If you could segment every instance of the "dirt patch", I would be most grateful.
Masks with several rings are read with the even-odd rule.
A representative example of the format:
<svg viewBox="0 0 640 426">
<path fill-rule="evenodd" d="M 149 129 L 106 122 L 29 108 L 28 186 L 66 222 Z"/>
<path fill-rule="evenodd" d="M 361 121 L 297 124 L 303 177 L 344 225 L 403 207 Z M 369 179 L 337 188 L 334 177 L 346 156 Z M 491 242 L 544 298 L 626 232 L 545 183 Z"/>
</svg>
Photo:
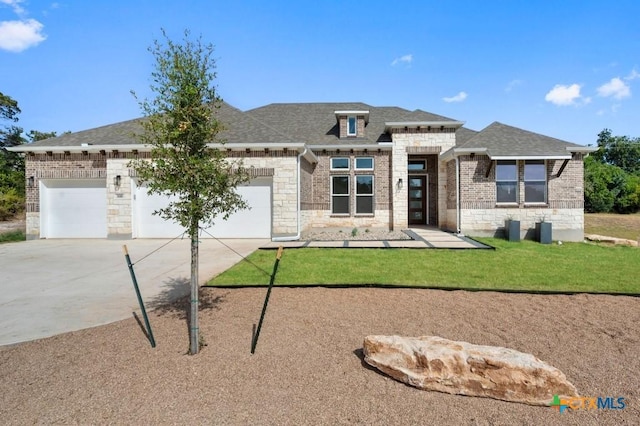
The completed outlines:
<svg viewBox="0 0 640 426">
<path fill-rule="evenodd" d="M 636 241 L 640 240 L 640 213 L 626 215 L 609 213 L 593 213 L 584 215 L 585 225 L 585 233 L 590 234 L 594 234 Z"/>
<path fill-rule="evenodd" d="M 207 345 L 198 356 L 185 356 L 188 346 L 185 299 L 152 312 L 150 318 L 158 346 L 152 350 L 135 318 L 108 325 L 0 349 L 0 412 L 4 423 L 155 424 L 448 424 L 634 424 L 640 416 L 639 390 L 640 298 L 597 295 L 558 296 L 408 289 L 370 289 L 274 288 L 255 355 L 250 354 L 252 327 L 258 321 L 266 289 L 203 289 L 201 328 Z M 624 397 L 627 405 L 623 410 L 578 411 L 561 414 L 551 408 L 421 391 L 391 379 L 363 364 L 361 350 L 363 339 L 368 334 L 434 335 L 485 345 L 504 346 L 531 353 L 563 371 L 583 396 Z"/>
<path fill-rule="evenodd" d="M 21 220 L 0 221 L 0 234 L 20 230 L 26 233 L 26 220 L 20 219 Z"/>
</svg>

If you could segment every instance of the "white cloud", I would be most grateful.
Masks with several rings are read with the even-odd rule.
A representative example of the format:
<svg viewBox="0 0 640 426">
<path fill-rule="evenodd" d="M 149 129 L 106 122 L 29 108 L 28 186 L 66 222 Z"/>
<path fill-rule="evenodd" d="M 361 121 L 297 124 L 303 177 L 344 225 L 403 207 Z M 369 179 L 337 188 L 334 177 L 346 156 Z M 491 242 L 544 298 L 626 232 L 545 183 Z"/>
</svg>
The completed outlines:
<svg viewBox="0 0 640 426">
<path fill-rule="evenodd" d="M 46 39 L 46 36 L 42 34 L 43 24 L 33 19 L 29 19 L 21 21 L 6 21 L 0 22 L 0 49 L 6 50 L 12 52 L 20 52 L 24 50 L 37 45 Z"/>
<path fill-rule="evenodd" d="M 625 76 L 625 80 L 629 81 L 634 80 L 638 78 L 640 78 L 640 73 L 634 68 L 626 78 Z"/>
<path fill-rule="evenodd" d="M 23 1 L 23 0 L 0 0 L 0 3 L 10 6 L 16 14 L 21 15 L 25 14 L 25 9 L 20 6 L 20 3 L 24 2 Z"/>
<path fill-rule="evenodd" d="M 460 102 L 464 101 L 467 97 L 468 96 L 466 92 L 462 91 L 456 95 L 452 97 L 448 97 L 442 98 L 443 101 L 448 103 L 455 102 Z"/>
<path fill-rule="evenodd" d="M 411 54 L 407 54 L 400 57 L 394 59 L 391 64 L 392 66 L 396 66 L 398 64 L 402 63 L 407 64 L 407 65 L 412 63 L 413 59 L 413 55 Z"/>
<path fill-rule="evenodd" d="M 20 52 L 29 48 L 37 45 L 47 38 L 43 33 L 43 24 L 36 20 L 27 18 L 27 11 L 21 6 L 22 0 L 0 0 L 0 5 L 6 5 L 10 7 L 16 15 L 18 15 L 19 20 L 5 21 L 0 21 L 0 49 L 12 52 Z"/>
<path fill-rule="evenodd" d="M 616 77 L 610 80 L 609 82 L 604 84 L 597 89 L 598 95 L 604 97 L 612 97 L 619 100 L 631 96 L 630 87 L 623 81 L 620 78 Z"/>
<path fill-rule="evenodd" d="M 577 101 L 581 99 L 580 91 L 582 86 L 578 84 L 573 84 L 571 85 L 555 85 L 545 96 L 545 100 L 559 106 L 575 105 Z M 582 101 L 589 104 L 590 98 L 587 98 Z"/>
<path fill-rule="evenodd" d="M 523 81 L 518 79 L 513 79 L 515 80 L 510 81 L 505 88 L 505 92 L 510 92 L 515 88 L 523 84 Z"/>
</svg>

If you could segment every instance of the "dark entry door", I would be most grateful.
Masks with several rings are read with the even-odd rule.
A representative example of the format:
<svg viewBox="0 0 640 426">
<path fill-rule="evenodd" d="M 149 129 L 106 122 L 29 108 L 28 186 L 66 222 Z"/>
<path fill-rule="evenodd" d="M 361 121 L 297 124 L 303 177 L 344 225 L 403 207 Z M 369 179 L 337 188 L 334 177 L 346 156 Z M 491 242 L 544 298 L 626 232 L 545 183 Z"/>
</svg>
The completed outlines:
<svg viewBox="0 0 640 426">
<path fill-rule="evenodd" d="M 409 205 L 408 214 L 409 215 L 408 220 L 409 225 L 422 225 L 427 224 L 427 219 L 428 215 L 427 208 L 427 200 L 428 196 L 427 191 L 427 176 L 409 176 L 408 201 Z"/>
</svg>

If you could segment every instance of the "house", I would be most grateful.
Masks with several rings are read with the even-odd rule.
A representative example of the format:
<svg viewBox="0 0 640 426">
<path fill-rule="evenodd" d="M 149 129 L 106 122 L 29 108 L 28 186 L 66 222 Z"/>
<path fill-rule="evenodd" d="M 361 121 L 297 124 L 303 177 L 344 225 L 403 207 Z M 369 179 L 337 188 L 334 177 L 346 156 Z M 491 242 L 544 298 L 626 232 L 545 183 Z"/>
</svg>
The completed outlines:
<svg viewBox="0 0 640 426">
<path fill-rule="evenodd" d="M 519 218 L 523 237 L 541 219 L 552 222 L 554 239 L 580 242 L 583 238 L 583 159 L 592 149 L 495 122 L 479 132 L 467 129 L 463 122 L 419 110 L 411 111 L 397 107 L 377 107 L 361 103 L 307 103 L 273 104 L 242 112 L 224 102 L 217 115 L 227 128 L 220 135 L 225 143 L 219 146 L 229 158 L 241 158 L 251 170 L 251 182 L 238 189 L 252 208 L 232 215 L 228 221 L 218 220 L 208 232 L 218 238 L 271 238 L 275 240 L 298 239 L 303 231 L 318 227 L 405 229 L 412 226 L 430 226 L 474 236 L 491 236 L 503 233 L 506 218 Z M 26 154 L 27 198 L 27 238 L 165 238 L 180 235 L 181 228 L 151 213 L 169 202 L 165 196 L 149 195 L 127 164 L 132 158 L 149 158 L 149 149 L 133 136 L 142 130 L 138 119 L 69 134 L 13 148 Z"/>
</svg>

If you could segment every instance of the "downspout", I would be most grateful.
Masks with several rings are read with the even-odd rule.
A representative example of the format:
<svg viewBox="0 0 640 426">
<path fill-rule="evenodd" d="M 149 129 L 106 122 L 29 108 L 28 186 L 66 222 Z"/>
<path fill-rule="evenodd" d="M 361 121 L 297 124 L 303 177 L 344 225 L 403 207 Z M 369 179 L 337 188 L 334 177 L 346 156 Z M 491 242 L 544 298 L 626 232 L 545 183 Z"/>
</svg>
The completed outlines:
<svg viewBox="0 0 640 426">
<path fill-rule="evenodd" d="M 301 185 L 301 158 L 307 153 L 308 149 L 305 145 L 304 151 L 297 156 L 297 221 L 297 234 L 293 236 L 273 237 L 272 240 L 274 242 L 279 242 L 296 241 L 300 239 L 301 233 L 301 203 L 300 199 Z"/>
<path fill-rule="evenodd" d="M 461 221 L 460 200 L 460 179 L 459 174 L 460 172 L 459 157 L 455 155 L 456 173 L 456 229 L 458 235 L 463 235 L 461 231 Z"/>
</svg>

